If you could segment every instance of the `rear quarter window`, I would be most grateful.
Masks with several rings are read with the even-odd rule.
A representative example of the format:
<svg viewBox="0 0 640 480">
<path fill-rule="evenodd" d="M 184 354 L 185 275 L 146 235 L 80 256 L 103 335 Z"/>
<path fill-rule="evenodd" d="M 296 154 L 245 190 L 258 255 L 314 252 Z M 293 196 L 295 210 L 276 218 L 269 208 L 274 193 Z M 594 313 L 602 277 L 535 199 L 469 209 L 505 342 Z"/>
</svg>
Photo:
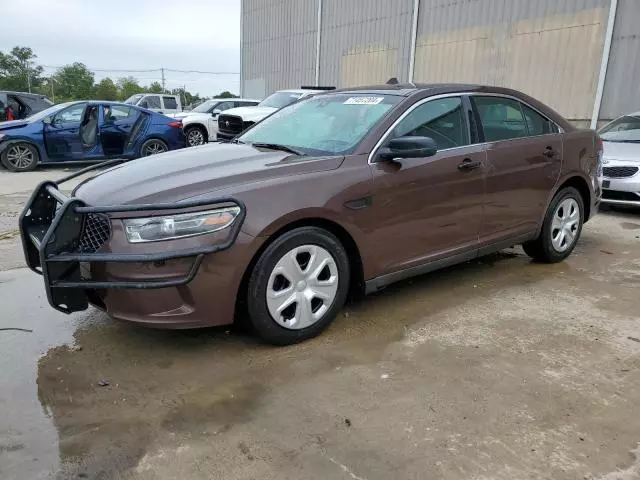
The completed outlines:
<svg viewBox="0 0 640 480">
<path fill-rule="evenodd" d="M 164 96 L 166 97 L 163 97 L 164 104 L 164 108 L 169 109 L 177 109 L 177 102 L 175 98 L 176 97 L 170 97 Z"/>
</svg>

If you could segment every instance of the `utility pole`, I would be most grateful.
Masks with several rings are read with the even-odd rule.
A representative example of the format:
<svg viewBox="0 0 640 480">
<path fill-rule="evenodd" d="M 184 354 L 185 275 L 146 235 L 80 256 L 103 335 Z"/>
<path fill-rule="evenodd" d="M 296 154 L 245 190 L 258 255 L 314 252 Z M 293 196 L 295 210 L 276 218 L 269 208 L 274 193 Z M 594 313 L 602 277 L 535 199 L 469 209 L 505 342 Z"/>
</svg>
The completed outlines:
<svg viewBox="0 0 640 480">
<path fill-rule="evenodd" d="M 52 101 L 55 103 L 54 83 L 54 82 L 53 78 L 52 76 L 50 80 L 51 86 Z"/>
<path fill-rule="evenodd" d="M 165 68 L 161 67 L 161 71 L 162 85 L 163 93 L 165 93 L 165 76 L 164 69 Z"/>
<path fill-rule="evenodd" d="M 29 71 L 27 69 L 27 75 L 28 89 L 28 93 L 31 93 L 31 83 Z"/>
</svg>

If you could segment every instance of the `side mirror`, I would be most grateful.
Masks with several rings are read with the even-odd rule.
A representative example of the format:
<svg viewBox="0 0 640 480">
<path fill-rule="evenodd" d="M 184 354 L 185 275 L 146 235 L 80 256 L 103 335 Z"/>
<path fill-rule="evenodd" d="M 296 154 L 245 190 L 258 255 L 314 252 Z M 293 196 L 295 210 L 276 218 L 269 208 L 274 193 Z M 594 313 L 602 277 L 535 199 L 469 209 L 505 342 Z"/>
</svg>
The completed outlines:
<svg viewBox="0 0 640 480">
<path fill-rule="evenodd" d="M 52 117 L 46 117 L 43 119 L 43 123 L 47 125 L 50 125 L 52 122 Z"/>
<path fill-rule="evenodd" d="M 379 151 L 380 158 L 387 160 L 392 160 L 398 158 L 420 158 L 429 157 L 435 155 L 437 151 L 437 145 L 433 139 L 429 137 L 413 136 L 393 138 L 386 146 Z"/>
<path fill-rule="evenodd" d="M 222 111 L 218 109 L 214 109 L 211 114 L 213 118 L 216 118 L 221 112 Z"/>
</svg>

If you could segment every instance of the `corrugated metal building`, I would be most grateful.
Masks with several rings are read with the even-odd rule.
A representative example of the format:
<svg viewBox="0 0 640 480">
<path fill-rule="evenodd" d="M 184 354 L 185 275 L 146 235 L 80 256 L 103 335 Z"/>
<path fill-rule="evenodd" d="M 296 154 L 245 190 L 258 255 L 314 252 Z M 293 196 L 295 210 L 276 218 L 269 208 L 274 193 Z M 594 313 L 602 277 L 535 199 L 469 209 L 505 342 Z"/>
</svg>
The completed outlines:
<svg viewBox="0 0 640 480">
<path fill-rule="evenodd" d="M 242 0 L 241 88 L 244 96 L 260 98 L 276 90 L 316 84 L 342 87 L 384 82 L 395 76 L 402 82 L 466 82 L 507 86 L 521 90 L 547 103 L 575 123 L 588 124 L 596 117 L 601 121 L 640 108 L 640 0 Z"/>
</svg>

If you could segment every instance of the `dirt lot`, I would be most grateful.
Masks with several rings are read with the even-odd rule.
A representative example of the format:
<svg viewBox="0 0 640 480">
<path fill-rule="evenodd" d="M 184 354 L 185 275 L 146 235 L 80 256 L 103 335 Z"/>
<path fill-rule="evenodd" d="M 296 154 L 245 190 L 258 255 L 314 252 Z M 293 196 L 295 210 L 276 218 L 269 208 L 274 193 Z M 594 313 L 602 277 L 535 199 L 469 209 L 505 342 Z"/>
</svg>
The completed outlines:
<svg viewBox="0 0 640 480">
<path fill-rule="evenodd" d="M 604 212 L 586 226 L 580 244 L 567 262 L 551 266 L 531 263 L 518 248 L 390 287 L 378 295 L 349 306 L 322 337 L 295 347 L 275 349 L 228 329 L 181 332 L 153 331 L 113 322 L 94 310 L 67 317 L 48 308 L 39 277 L 22 268 L 21 252 L 12 231 L 27 191 L 40 179 L 61 174 L 55 170 L 29 174 L 0 173 L 0 327 L 23 327 L 34 332 L 0 331 L 0 358 L 5 371 L 0 378 L 0 479 L 69 478 L 168 479 L 185 478 L 240 479 L 607 479 L 640 479 L 640 299 L 640 212 Z"/>
</svg>

